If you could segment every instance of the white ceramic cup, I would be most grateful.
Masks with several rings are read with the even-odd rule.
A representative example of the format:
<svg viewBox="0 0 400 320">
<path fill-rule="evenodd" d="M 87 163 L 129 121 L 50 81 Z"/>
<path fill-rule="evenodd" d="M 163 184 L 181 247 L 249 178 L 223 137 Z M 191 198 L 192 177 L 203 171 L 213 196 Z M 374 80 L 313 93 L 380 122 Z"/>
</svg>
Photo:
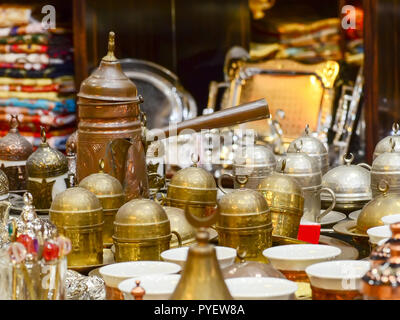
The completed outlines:
<svg viewBox="0 0 400 320">
<path fill-rule="evenodd" d="M 259 278 L 255 277 L 246 277 L 240 278 L 231 278 L 224 280 L 232 296 L 236 300 L 285 300 L 294 299 L 294 295 L 298 288 L 297 284 L 295 282 L 284 279 L 277 278 L 263 277 Z"/>
<path fill-rule="evenodd" d="M 130 262 L 125 262 L 117 263 L 105 266 L 99 269 L 99 271 L 105 282 L 106 286 L 113 288 L 118 288 L 118 285 L 124 280 L 136 277 L 148 275 L 163 274 L 176 274 L 181 271 L 181 267 L 174 263 L 165 262 L 157 261 L 132 261 Z"/>
<path fill-rule="evenodd" d="M 369 269 L 370 265 L 369 261 L 353 260 L 340 260 L 336 261 L 331 261 L 319 263 L 308 266 L 305 270 L 312 286 L 322 289 L 340 291 L 350 291 L 359 290 L 361 285 L 361 279 Z"/>
<path fill-rule="evenodd" d="M 188 253 L 189 247 L 181 247 L 179 248 L 175 248 L 167 250 L 161 253 L 161 258 L 166 261 L 178 264 L 183 268 L 186 262 Z M 217 259 L 220 265 L 221 270 L 222 269 L 229 266 L 233 264 L 235 260 L 237 254 L 235 249 L 229 247 L 219 246 L 215 246 Z"/>
<path fill-rule="evenodd" d="M 373 244 L 378 244 L 379 242 L 380 241 L 384 239 L 389 238 L 392 236 L 392 233 L 389 225 L 384 225 L 386 226 L 380 226 L 371 228 L 367 230 L 367 233 L 369 237 L 369 241 Z"/>
<path fill-rule="evenodd" d="M 400 222 L 400 214 L 393 214 L 395 215 L 390 215 L 382 217 L 381 220 L 385 225 L 391 225 L 389 224 Z"/>
<path fill-rule="evenodd" d="M 123 294 L 125 300 L 135 300 L 131 293 L 132 289 L 136 287 L 136 281 L 139 280 L 140 281 L 140 285 L 145 291 L 143 298 L 143 300 L 168 300 L 172 294 L 176 287 L 179 281 L 181 276 L 177 274 L 172 274 L 162 275 L 158 274 L 160 275 L 142 276 L 133 278 L 122 281 L 118 286 L 118 288 Z"/>
<path fill-rule="evenodd" d="M 263 251 L 263 255 L 270 261 L 273 267 L 279 270 L 290 271 L 304 271 L 309 265 L 320 262 L 332 260 L 341 254 L 341 249 L 333 246 L 314 244 L 295 244 L 293 245 L 282 245 L 269 248 Z"/>
</svg>

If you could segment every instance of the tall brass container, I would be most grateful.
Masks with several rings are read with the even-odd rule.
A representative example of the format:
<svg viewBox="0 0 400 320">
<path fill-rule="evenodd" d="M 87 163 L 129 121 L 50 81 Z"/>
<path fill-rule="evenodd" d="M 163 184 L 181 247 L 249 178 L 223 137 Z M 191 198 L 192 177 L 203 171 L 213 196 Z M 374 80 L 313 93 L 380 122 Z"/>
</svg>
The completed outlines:
<svg viewBox="0 0 400 320">
<path fill-rule="evenodd" d="M 184 209 L 187 204 L 188 206 L 189 213 L 199 217 L 204 216 L 204 208 L 207 206 L 215 206 L 217 202 L 217 190 L 214 178 L 210 173 L 203 169 L 194 166 L 179 170 L 172 178 L 168 186 L 166 202 L 168 206 Z"/>
<path fill-rule="evenodd" d="M 78 96 L 78 112 L 79 120 L 77 135 L 77 177 L 78 181 L 93 173 L 97 173 L 99 160 L 106 159 L 109 143 L 116 139 L 129 139 L 132 144 L 128 159 L 120 159 L 122 152 L 116 152 L 110 155 L 117 165 L 112 166 L 109 162 L 105 162 L 105 171 L 113 175 L 129 191 L 125 191 L 128 200 L 140 195 L 142 189 L 148 190 L 144 147 L 142 143 L 142 130 L 139 104 L 143 101 L 137 94 L 137 89 L 134 83 L 123 73 L 119 62 L 114 55 L 114 33 L 110 32 L 108 48 L 108 54 L 102 59 L 99 67 L 86 79 L 82 82 Z M 132 184 L 128 186 L 124 185 L 125 176 L 126 172 L 134 177 Z"/>
<path fill-rule="evenodd" d="M 171 231 L 170 222 L 166 213 L 162 206 L 154 201 L 147 199 L 134 199 L 123 205 L 118 211 L 114 223 L 114 232 L 113 239 L 115 247 L 115 261 L 118 262 L 144 260 L 161 260 L 160 253 L 170 248 L 170 241 L 172 236 Z"/>
<path fill-rule="evenodd" d="M 43 126 L 41 130 L 42 141 L 36 151 L 29 156 L 26 165 L 28 175 L 27 188 L 28 192 L 32 194 L 33 199 L 33 203 L 37 211 L 41 211 L 47 213 L 51 205 L 52 201 L 59 193 L 64 191 L 67 187 L 68 167 L 68 162 L 65 156 L 57 150 L 50 147 L 46 140 L 46 136 Z"/>
<path fill-rule="evenodd" d="M 93 193 L 81 187 L 74 187 L 66 190 L 56 196 L 51 205 L 49 212 L 50 221 L 57 227 L 59 233 L 70 239 L 72 244 L 72 249 L 67 259 L 69 267 L 77 267 L 98 265 L 103 263 L 103 232 L 104 218 L 101 203 Z"/>
<path fill-rule="evenodd" d="M 263 250 L 272 246 L 272 226 L 270 210 L 266 201 L 260 193 L 254 190 L 241 188 L 227 193 L 219 200 L 219 216 L 216 224 L 219 240 L 219 245 L 230 247 L 246 252 L 246 259 L 251 260 L 266 262 L 266 260 L 262 254 Z M 242 185 L 237 177 L 237 182 Z M 225 192 L 221 186 L 221 192 Z"/>
<path fill-rule="evenodd" d="M 115 178 L 108 174 L 104 173 L 103 169 L 104 167 L 104 163 L 101 159 L 100 164 L 100 169 L 99 173 L 93 174 L 85 178 L 80 182 L 79 186 L 88 190 L 95 194 L 102 206 L 104 216 L 103 239 L 103 245 L 106 247 L 111 247 L 113 243 L 112 237 L 113 233 L 115 216 L 118 210 L 124 203 L 125 199 L 121 183 Z"/>
<path fill-rule="evenodd" d="M 297 236 L 300 223 L 304 208 L 304 199 L 301 188 L 295 180 L 287 175 L 281 173 L 275 172 L 267 178 L 263 179 L 258 187 L 259 192 L 263 195 L 271 211 L 273 228 L 273 235 L 293 238 L 297 239 Z"/>
<path fill-rule="evenodd" d="M 0 168 L 4 171 L 8 178 L 9 184 L 9 190 L 12 192 L 18 192 L 23 193 L 27 187 L 26 182 L 27 178 L 26 165 L 26 161 L 33 151 L 33 146 L 25 137 L 21 136 L 18 130 L 18 119 L 16 115 L 11 115 L 10 128 L 8 134 L 0 139 Z"/>
</svg>

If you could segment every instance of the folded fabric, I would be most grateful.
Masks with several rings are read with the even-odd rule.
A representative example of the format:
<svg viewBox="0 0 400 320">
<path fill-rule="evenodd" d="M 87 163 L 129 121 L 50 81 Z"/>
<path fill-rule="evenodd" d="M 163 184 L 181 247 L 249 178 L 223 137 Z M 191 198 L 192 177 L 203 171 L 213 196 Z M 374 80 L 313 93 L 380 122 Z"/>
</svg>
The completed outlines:
<svg viewBox="0 0 400 320">
<path fill-rule="evenodd" d="M 48 49 L 48 45 L 32 44 L 16 44 L 12 45 L 2 44 L 0 46 L 0 53 L 47 53 Z"/>
<path fill-rule="evenodd" d="M 31 8 L 27 6 L 5 5 L 0 5 L 0 28 L 6 27 L 10 27 L 24 25 L 28 24 L 31 16 Z"/>
<path fill-rule="evenodd" d="M 31 131 L 33 125 L 35 125 L 35 130 L 32 132 L 40 132 L 40 125 L 44 125 L 49 127 L 56 128 L 74 125 L 76 121 L 76 114 L 62 115 L 57 115 L 53 113 L 50 115 L 36 115 L 32 116 L 19 114 L 18 121 L 19 119 L 19 130 L 24 131 Z M 5 128 L 9 124 L 9 120 L 10 116 L 7 114 L 0 114 L 0 128 Z"/>
<path fill-rule="evenodd" d="M 42 86 L 38 85 L 21 85 L 15 84 L 1 85 L 0 83 L 0 92 L 5 91 L 15 93 L 14 91 L 21 92 L 34 92 L 38 93 L 47 92 L 58 92 L 59 90 L 60 85 L 58 84 L 51 84 Z"/>
<path fill-rule="evenodd" d="M 0 40 L 0 44 L 48 44 L 48 35 L 46 34 L 27 34 L 25 35 L 18 35 L 6 37 L 1 37 Z"/>
<path fill-rule="evenodd" d="M 0 68 L 10 69 L 10 68 L 14 69 L 31 70 L 42 70 L 46 68 L 47 66 L 47 64 L 34 63 L 14 63 L 0 62 Z"/>
<path fill-rule="evenodd" d="M 43 53 L 6 53 L 4 54 L 0 54 L 0 62 L 11 63 L 23 63 L 42 64 L 48 64 L 49 62 L 49 57 L 47 54 Z"/>
<path fill-rule="evenodd" d="M 42 24 L 38 22 L 34 22 L 27 25 L 15 26 L 4 28 L 0 28 L 0 37 L 4 37 L 18 35 L 29 34 L 42 33 L 46 33 L 46 29 L 43 28 Z"/>
<path fill-rule="evenodd" d="M 0 77 L 21 78 L 56 78 L 67 75 L 73 76 L 73 66 L 70 62 L 66 64 L 50 66 L 44 69 L 40 70 L 28 70 L 22 69 L 4 68 L 0 68 Z"/>
<path fill-rule="evenodd" d="M 65 113 L 59 112 L 54 112 L 50 110 L 42 109 L 33 109 L 20 107 L 4 106 L 0 108 L 0 114 L 7 114 L 5 115 L 17 114 L 21 116 L 27 115 L 31 116 L 35 116 L 35 115 L 39 116 L 48 115 L 53 117 L 58 116 L 66 116 L 72 114 L 69 112 L 63 112 Z"/>
<path fill-rule="evenodd" d="M 59 96 L 58 92 L 30 92 L 10 91 L 0 91 L 0 98 L 8 98 L 29 99 L 43 99 L 55 101 L 59 100 Z"/>
<path fill-rule="evenodd" d="M 0 85 L 22 85 L 39 86 L 50 85 L 54 83 L 55 83 L 55 79 L 45 78 L 18 78 L 4 77 L 0 77 Z"/>
<path fill-rule="evenodd" d="M 51 110 L 55 112 L 63 113 L 70 112 L 75 112 L 76 108 L 75 99 L 66 99 L 63 101 L 53 101 L 42 99 L 33 100 L 25 99 L 10 98 L 6 99 L 0 99 L 0 106 L 11 106 L 28 108 L 35 109 L 42 109 Z"/>
</svg>

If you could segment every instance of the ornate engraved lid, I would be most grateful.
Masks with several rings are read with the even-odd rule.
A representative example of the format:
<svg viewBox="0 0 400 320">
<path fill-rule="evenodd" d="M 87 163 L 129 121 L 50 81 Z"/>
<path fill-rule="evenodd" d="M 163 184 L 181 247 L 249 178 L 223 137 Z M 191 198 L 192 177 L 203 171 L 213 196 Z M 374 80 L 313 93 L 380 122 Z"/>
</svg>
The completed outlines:
<svg viewBox="0 0 400 320">
<path fill-rule="evenodd" d="M 81 98 L 110 101 L 131 101 L 138 100 L 136 86 L 123 72 L 120 64 L 114 54 L 114 49 L 115 45 L 114 40 L 115 36 L 114 32 L 109 32 L 108 51 L 107 55 L 103 57 L 98 68 L 86 79 L 82 82 L 78 96 Z"/>
<path fill-rule="evenodd" d="M 99 166 L 100 168 L 99 173 L 92 174 L 86 177 L 80 182 L 79 186 L 84 188 L 92 192 L 97 196 L 121 196 L 124 194 L 122 186 L 118 179 L 104 172 L 104 162 L 102 158 L 99 162 Z"/>
<path fill-rule="evenodd" d="M 382 193 L 366 204 L 363 208 L 357 220 L 357 230 L 365 235 L 368 229 L 374 227 L 383 225 L 381 218 L 388 215 L 398 214 L 400 211 L 400 195 L 392 193 L 388 193 L 389 189 L 389 185 L 385 180 L 381 180 L 378 186 L 378 188 Z"/>
<path fill-rule="evenodd" d="M 33 147 L 31 143 L 24 137 L 19 133 L 18 128 L 19 123 L 17 115 L 11 115 L 10 125 L 10 129 L 7 135 L 0 139 L 0 160 L 11 161 L 26 161 L 33 151 Z"/>
<path fill-rule="evenodd" d="M 368 170 L 360 165 L 353 165 L 354 156 L 351 154 L 343 156 L 345 164 L 332 169 L 325 174 L 322 179 L 322 186 L 330 188 L 333 190 L 336 196 L 336 201 L 358 201 L 371 200 L 372 196 L 371 185 L 371 176 L 369 170 Z M 328 199 L 330 198 L 328 194 Z"/>
</svg>

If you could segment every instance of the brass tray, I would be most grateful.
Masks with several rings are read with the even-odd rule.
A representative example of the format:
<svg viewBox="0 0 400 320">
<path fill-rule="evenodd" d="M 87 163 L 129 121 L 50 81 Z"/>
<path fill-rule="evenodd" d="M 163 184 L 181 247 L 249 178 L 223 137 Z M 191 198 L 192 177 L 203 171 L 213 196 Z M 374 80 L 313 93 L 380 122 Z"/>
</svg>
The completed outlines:
<svg viewBox="0 0 400 320">
<path fill-rule="evenodd" d="M 355 247 L 348 243 L 344 241 L 331 237 L 323 235 L 320 235 L 319 245 L 320 244 L 334 246 L 339 248 L 343 252 L 336 258 L 339 260 L 357 260 L 359 256 L 359 252 Z M 273 236 L 273 245 L 301 244 L 307 244 L 307 242 L 292 238 L 277 236 Z"/>
<path fill-rule="evenodd" d="M 364 234 L 360 233 L 356 230 L 357 222 L 356 220 L 346 220 L 348 221 L 343 221 L 338 223 L 333 226 L 334 231 L 337 233 L 354 237 L 362 239 L 368 239 L 369 238 L 367 234 Z"/>
<path fill-rule="evenodd" d="M 110 264 L 115 263 L 114 258 L 114 256 L 110 248 L 104 248 L 103 251 L 103 264 L 94 265 L 78 266 L 69 266 L 68 269 L 70 269 L 80 273 L 84 275 L 87 275 L 91 271 L 95 269 L 98 269 L 106 265 Z"/>
</svg>

